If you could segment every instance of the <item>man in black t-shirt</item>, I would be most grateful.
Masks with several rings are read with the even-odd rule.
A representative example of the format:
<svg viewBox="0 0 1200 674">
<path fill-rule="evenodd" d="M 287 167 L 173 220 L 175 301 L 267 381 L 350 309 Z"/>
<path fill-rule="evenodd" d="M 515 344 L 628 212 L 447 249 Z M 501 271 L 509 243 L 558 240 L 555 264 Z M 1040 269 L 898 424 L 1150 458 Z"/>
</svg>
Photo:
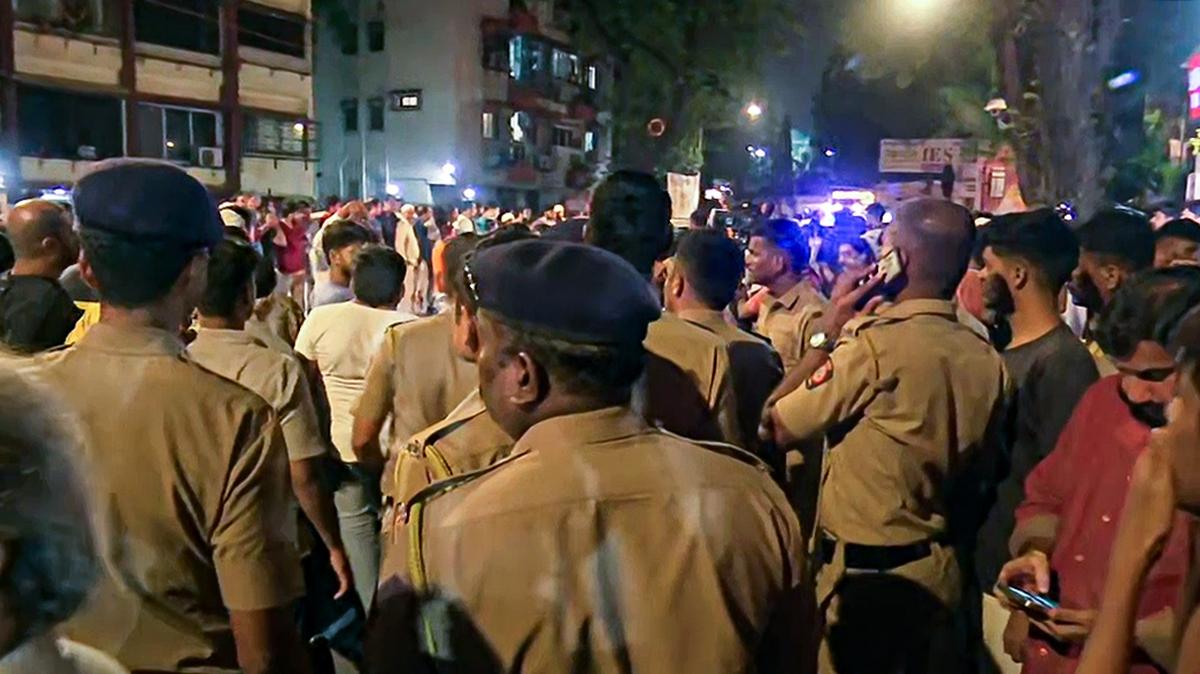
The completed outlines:
<svg viewBox="0 0 1200 674">
<path fill-rule="evenodd" d="M 68 212 L 59 205 L 44 200 L 29 200 L 16 205 L 10 213 L 7 228 L 16 259 L 10 274 L 0 280 L 0 343 L 15 352 L 32 353 L 62 345 L 82 314 L 58 280 L 63 271 L 78 259 L 78 244 Z"/>
<path fill-rule="evenodd" d="M 981 590 L 985 593 L 983 611 L 984 641 L 1000 672 L 1012 671 L 1017 665 L 1003 650 L 1003 631 L 1008 621 L 1003 609 L 989 594 L 1002 565 L 1009 559 L 1008 542 L 1014 526 L 1014 514 L 1023 497 L 1024 480 L 1030 471 L 1055 448 L 1059 435 L 1081 397 L 1098 376 L 1095 360 L 1062 320 L 1057 307 L 1060 293 L 1078 262 L 1079 245 L 1071 230 L 1054 212 L 1048 209 L 994 218 L 983 236 L 984 302 L 997 319 L 1006 323 L 1011 337 L 1002 354 L 1016 390 L 1007 435 L 1009 445 L 1002 454 L 996 500 L 980 531 L 975 561 Z"/>
</svg>

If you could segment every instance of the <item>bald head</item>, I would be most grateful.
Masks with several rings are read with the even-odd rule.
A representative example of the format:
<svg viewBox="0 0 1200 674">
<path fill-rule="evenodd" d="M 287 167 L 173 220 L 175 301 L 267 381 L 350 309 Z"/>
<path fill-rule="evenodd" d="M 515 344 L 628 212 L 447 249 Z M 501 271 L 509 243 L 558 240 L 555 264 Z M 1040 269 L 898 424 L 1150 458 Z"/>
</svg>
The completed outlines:
<svg viewBox="0 0 1200 674">
<path fill-rule="evenodd" d="M 921 199 L 903 204 L 897 212 L 889 237 L 892 244 L 904 254 L 906 262 L 906 274 L 911 294 L 929 297 L 951 298 L 965 273 L 971 256 L 975 238 L 975 227 L 970 213 L 966 208 L 948 201 L 935 199 Z"/>
<path fill-rule="evenodd" d="M 7 225 L 8 233 L 17 261 L 28 260 L 57 255 L 64 253 L 59 248 L 64 246 L 73 251 L 71 227 L 71 220 L 66 209 L 50 201 L 33 199 L 20 202 L 10 212 Z"/>
</svg>

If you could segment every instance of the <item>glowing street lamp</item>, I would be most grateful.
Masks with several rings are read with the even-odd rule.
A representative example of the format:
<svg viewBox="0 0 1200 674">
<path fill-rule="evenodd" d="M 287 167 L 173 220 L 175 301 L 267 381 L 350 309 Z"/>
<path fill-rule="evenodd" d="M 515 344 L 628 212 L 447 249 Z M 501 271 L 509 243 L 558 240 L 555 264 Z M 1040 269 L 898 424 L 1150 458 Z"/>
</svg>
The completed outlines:
<svg viewBox="0 0 1200 674">
<path fill-rule="evenodd" d="M 756 122 L 761 118 L 764 112 L 762 105 L 756 101 L 752 101 L 745 107 L 744 112 L 751 122 Z"/>
<path fill-rule="evenodd" d="M 391 197 L 398 197 L 401 191 L 399 185 L 392 183 L 388 183 L 385 188 L 386 194 Z"/>
<path fill-rule="evenodd" d="M 477 191 L 473 188 L 469 187 L 464 189 L 462 193 L 463 198 L 465 201 L 472 202 L 477 198 Z"/>
</svg>

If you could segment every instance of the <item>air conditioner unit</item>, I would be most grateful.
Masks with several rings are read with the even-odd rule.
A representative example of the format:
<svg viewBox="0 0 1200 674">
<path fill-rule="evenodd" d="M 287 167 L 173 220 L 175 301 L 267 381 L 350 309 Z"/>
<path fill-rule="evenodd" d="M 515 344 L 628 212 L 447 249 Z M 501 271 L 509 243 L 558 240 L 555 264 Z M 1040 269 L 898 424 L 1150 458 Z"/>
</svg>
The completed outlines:
<svg viewBox="0 0 1200 674">
<path fill-rule="evenodd" d="M 198 166 L 205 168 L 221 168 L 223 165 L 223 150 L 219 147 L 200 147 L 198 151 Z"/>
</svg>

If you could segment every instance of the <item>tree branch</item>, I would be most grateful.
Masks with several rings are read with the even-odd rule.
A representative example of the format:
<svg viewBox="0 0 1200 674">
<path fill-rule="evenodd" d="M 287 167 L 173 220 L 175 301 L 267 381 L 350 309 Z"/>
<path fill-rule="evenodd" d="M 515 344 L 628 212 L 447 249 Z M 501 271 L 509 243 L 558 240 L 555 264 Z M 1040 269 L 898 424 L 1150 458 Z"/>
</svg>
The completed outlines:
<svg viewBox="0 0 1200 674">
<path fill-rule="evenodd" d="M 622 26 L 620 38 L 611 31 L 607 23 L 602 20 L 595 0 L 573 0 L 573 4 L 582 8 L 592 26 L 610 48 L 619 51 L 626 51 L 622 48 L 627 44 L 642 51 L 663 66 L 678 81 L 682 79 L 681 68 L 664 52 L 653 45 L 637 37 L 628 26 Z"/>
</svg>

